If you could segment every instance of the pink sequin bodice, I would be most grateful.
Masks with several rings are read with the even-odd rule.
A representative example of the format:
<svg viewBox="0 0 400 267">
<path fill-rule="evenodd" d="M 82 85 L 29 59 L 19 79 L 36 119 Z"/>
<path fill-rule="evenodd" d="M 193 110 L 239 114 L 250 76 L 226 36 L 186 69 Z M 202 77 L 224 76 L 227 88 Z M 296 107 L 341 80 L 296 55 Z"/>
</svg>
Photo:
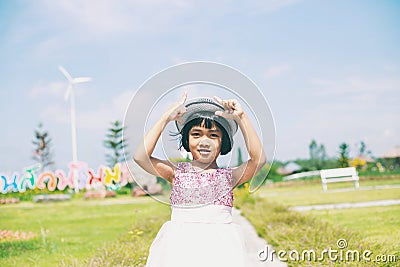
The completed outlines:
<svg viewBox="0 0 400 267">
<path fill-rule="evenodd" d="M 198 171 L 188 162 L 179 162 L 175 174 L 170 197 L 171 206 L 187 206 L 211 204 L 218 205 L 222 205 L 231 207 L 233 206 L 232 177 L 232 169 L 228 168 L 224 168 L 218 169 L 213 172 L 202 172 Z"/>
</svg>

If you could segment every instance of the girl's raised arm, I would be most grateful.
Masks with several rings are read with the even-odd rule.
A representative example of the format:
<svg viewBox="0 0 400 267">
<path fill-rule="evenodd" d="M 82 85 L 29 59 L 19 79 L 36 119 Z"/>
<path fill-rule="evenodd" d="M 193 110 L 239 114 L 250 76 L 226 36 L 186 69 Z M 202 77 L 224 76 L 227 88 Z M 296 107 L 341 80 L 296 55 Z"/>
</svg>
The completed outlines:
<svg viewBox="0 0 400 267">
<path fill-rule="evenodd" d="M 248 161 L 233 169 L 232 175 L 235 182 L 235 186 L 237 186 L 248 181 L 257 174 L 257 173 L 266 162 L 266 157 L 263 149 L 262 144 L 250 120 L 240 106 L 240 105 L 236 99 L 226 100 L 222 100 L 218 97 L 214 97 L 215 100 L 224 106 L 225 112 L 216 111 L 216 115 L 222 116 L 228 119 L 234 119 L 239 126 L 243 135 L 248 153 L 250 157 Z"/>
<path fill-rule="evenodd" d="M 145 170 L 149 173 L 163 178 L 171 182 L 172 183 L 175 172 L 175 166 L 167 160 L 163 160 L 153 157 L 152 154 L 158 141 L 161 134 L 169 122 L 176 120 L 180 122 L 182 116 L 186 110 L 184 106 L 187 96 L 187 92 L 185 92 L 182 97 L 180 101 L 176 103 L 165 113 L 161 117 L 155 124 L 148 132 L 145 136 L 143 140 L 139 145 L 136 150 L 133 157 L 136 163 Z"/>
</svg>

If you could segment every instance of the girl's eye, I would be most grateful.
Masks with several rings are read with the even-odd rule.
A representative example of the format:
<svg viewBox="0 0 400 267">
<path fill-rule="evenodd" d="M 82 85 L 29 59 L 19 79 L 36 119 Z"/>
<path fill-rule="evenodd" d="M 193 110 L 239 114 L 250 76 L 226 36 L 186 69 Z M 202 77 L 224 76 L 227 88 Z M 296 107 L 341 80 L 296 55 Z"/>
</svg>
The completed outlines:
<svg viewBox="0 0 400 267">
<path fill-rule="evenodd" d="M 218 138 L 220 136 L 217 134 L 211 134 L 211 137 Z"/>
<path fill-rule="evenodd" d="M 193 134 L 191 135 L 196 137 L 200 135 L 199 133 L 191 133 Z"/>
</svg>

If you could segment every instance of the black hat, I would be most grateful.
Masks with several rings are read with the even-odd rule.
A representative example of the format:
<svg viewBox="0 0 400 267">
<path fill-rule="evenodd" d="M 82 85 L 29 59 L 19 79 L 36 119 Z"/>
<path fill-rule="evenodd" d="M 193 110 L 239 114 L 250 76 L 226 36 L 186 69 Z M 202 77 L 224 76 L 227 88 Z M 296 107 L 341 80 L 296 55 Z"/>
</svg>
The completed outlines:
<svg viewBox="0 0 400 267">
<path fill-rule="evenodd" d="M 232 144 L 233 144 L 233 136 L 237 131 L 238 127 L 237 123 L 233 120 L 224 118 L 224 117 L 216 115 L 215 114 L 216 111 L 220 111 L 224 112 L 224 107 L 211 98 L 201 97 L 202 98 L 197 98 L 187 101 L 185 105 L 186 111 L 182 116 L 182 123 L 180 124 L 176 121 L 175 121 L 178 131 L 181 132 L 182 128 L 190 121 L 194 119 L 199 118 L 207 117 L 212 119 L 219 123 L 226 131 Z"/>
</svg>

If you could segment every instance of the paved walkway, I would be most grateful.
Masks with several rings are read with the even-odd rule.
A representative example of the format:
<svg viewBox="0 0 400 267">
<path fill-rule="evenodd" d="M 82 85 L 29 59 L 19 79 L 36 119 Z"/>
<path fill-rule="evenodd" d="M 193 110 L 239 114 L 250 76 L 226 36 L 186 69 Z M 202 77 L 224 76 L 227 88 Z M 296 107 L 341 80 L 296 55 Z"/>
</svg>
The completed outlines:
<svg viewBox="0 0 400 267">
<path fill-rule="evenodd" d="M 400 199 L 393 199 L 391 200 L 382 200 L 363 202 L 348 203 L 326 204 L 318 205 L 298 206 L 294 206 L 290 208 L 291 210 L 300 211 L 321 210 L 335 209 L 352 208 L 361 208 L 365 207 L 382 206 L 400 205 Z"/>
<path fill-rule="evenodd" d="M 287 264 L 279 261 L 275 256 L 273 258 L 271 253 L 273 248 L 268 245 L 266 241 L 258 236 L 255 229 L 251 223 L 244 217 L 240 214 L 240 210 L 233 209 L 233 222 L 241 226 L 245 236 L 246 245 L 249 262 L 248 267 L 287 267 Z M 261 253 L 260 257 L 266 258 L 266 260 L 264 261 L 259 260 L 259 255 L 261 251 L 266 251 L 268 254 L 268 258 L 265 253 Z"/>
<path fill-rule="evenodd" d="M 327 191 L 323 191 L 322 188 L 318 191 L 315 190 L 301 191 L 277 192 L 269 192 L 259 193 L 259 196 L 262 197 L 267 198 L 271 196 L 281 196 L 286 194 L 295 195 L 318 193 L 330 194 L 331 193 L 344 192 L 365 191 L 374 190 L 395 189 L 400 188 L 400 184 L 392 184 L 394 185 L 390 185 L 368 186 L 360 186 L 357 190 L 353 187 L 346 188 L 332 189 L 327 188 L 329 189 Z"/>
<path fill-rule="evenodd" d="M 351 187 L 347 188 L 331 189 L 327 188 L 329 189 L 324 193 L 346 192 L 355 191 L 355 190 L 360 191 L 367 190 L 365 191 L 372 190 L 378 190 L 389 189 L 393 189 L 400 188 L 400 185 L 398 184 L 394 184 L 392 185 L 385 185 L 367 186 L 360 186 L 360 187 L 356 189 Z"/>
</svg>

